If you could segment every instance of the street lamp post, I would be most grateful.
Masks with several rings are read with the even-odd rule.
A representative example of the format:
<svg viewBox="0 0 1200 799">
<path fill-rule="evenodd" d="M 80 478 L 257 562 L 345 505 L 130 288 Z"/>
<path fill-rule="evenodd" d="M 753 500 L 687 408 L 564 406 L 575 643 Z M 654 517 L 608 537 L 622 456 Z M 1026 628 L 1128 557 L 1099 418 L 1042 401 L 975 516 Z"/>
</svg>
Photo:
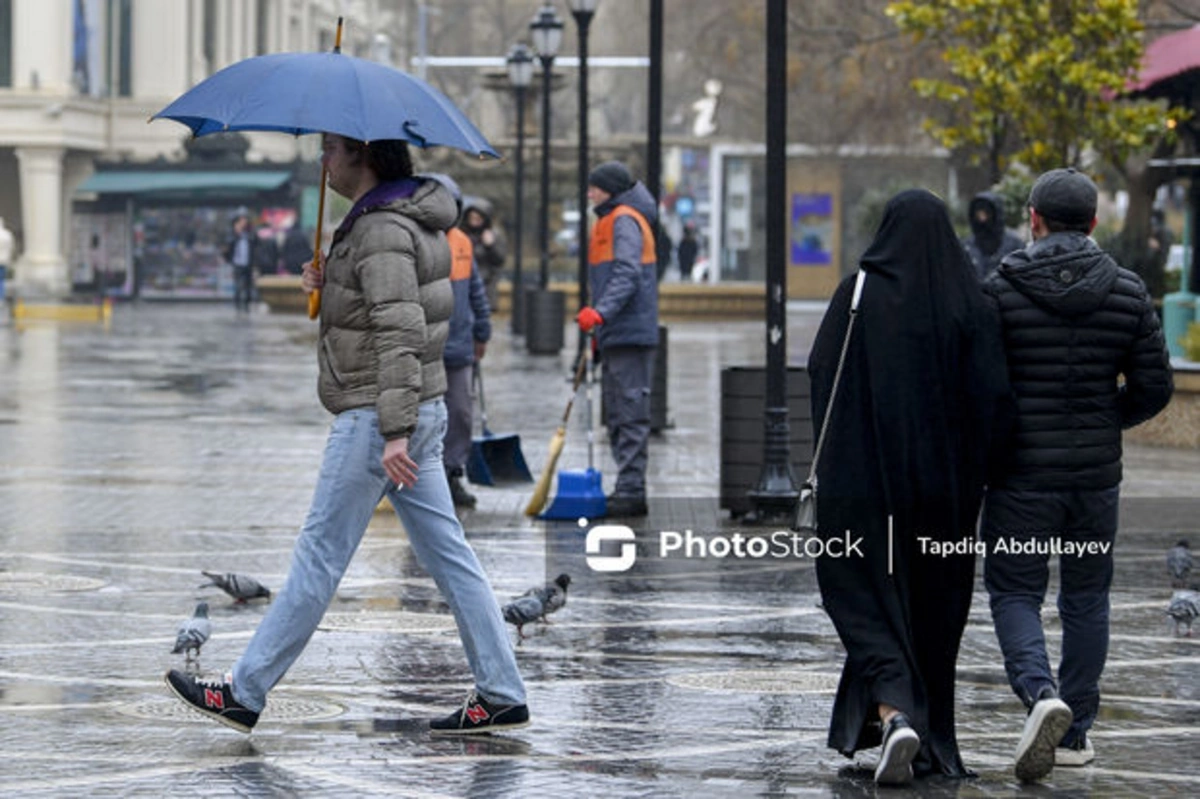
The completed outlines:
<svg viewBox="0 0 1200 799">
<path fill-rule="evenodd" d="M 521 42 L 511 48 L 506 60 L 509 79 L 515 90 L 517 109 L 517 139 L 515 173 L 515 219 L 514 266 L 511 293 L 511 330 L 514 335 L 523 335 L 525 331 L 525 285 L 522 272 L 523 244 L 525 107 L 527 90 L 532 80 L 533 68 L 533 57 L 528 47 Z"/>
<path fill-rule="evenodd" d="M 766 225 L 766 284 L 767 350 L 763 461 L 757 487 L 749 493 L 757 520 L 762 521 L 787 515 L 794 511 L 798 491 L 791 465 L 787 388 L 788 381 L 786 300 L 787 294 L 785 206 L 786 202 L 787 46 L 787 0 L 768 0 L 766 7 L 766 206 L 769 210 Z"/>
<path fill-rule="evenodd" d="M 578 253 L 578 311 L 589 304 L 588 289 L 588 229 L 587 206 L 587 180 L 589 172 L 588 107 L 588 36 L 590 23 L 595 13 L 599 0 L 569 0 L 569 6 L 577 25 L 578 37 L 579 79 L 578 98 L 579 127 L 578 162 L 578 209 L 579 213 L 577 245 Z M 577 357 L 583 357 L 585 335 L 579 330 Z"/>
<path fill-rule="evenodd" d="M 539 291 L 529 293 L 530 304 L 527 312 L 526 341 L 528 351 L 537 354 L 557 354 L 562 349 L 565 294 L 549 291 L 549 209 L 551 106 L 550 101 L 553 63 L 562 39 L 563 23 L 556 13 L 553 6 L 547 3 L 540 10 L 530 25 L 531 39 L 543 68 L 542 123 L 542 160 L 539 232 L 540 258 Z"/>
</svg>

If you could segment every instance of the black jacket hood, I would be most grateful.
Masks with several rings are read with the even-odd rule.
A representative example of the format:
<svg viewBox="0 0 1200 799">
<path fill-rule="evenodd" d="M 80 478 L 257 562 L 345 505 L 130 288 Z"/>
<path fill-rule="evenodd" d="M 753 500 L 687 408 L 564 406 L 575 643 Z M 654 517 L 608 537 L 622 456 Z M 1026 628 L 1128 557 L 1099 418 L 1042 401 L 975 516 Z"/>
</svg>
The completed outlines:
<svg viewBox="0 0 1200 799">
<path fill-rule="evenodd" d="M 1111 257 L 1099 248 L 1089 236 L 1080 232 L 1052 233 L 1005 257 L 997 271 L 1016 288 L 1034 302 L 1059 315 L 1071 317 L 1087 314 L 1098 309 L 1112 289 L 1118 278 L 1118 267 Z"/>
<path fill-rule="evenodd" d="M 1005 233 L 1005 219 L 1003 198 L 999 195 L 991 192 L 983 192 L 972 198 L 968 208 L 969 222 L 972 232 L 976 237 L 995 241 L 997 246 Z M 990 209 L 990 216 L 986 222 L 976 219 L 976 212 L 981 206 Z"/>
</svg>

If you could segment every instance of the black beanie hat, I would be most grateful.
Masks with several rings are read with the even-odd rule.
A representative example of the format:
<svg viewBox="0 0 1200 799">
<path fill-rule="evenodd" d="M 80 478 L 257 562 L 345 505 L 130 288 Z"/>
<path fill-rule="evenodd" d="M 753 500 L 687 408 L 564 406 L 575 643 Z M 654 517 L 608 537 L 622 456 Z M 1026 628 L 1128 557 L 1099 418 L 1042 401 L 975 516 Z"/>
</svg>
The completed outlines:
<svg viewBox="0 0 1200 799">
<path fill-rule="evenodd" d="M 1037 179 L 1032 188 L 1029 199 L 1030 206 L 1045 218 L 1069 225 L 1090 223 L 1096 215 L 1098 189 L 1090 178 L 1073 168 L 1061 168 L 1046 172 Z"/>
<path fill-rule="evenodd" d="M 621 194 L 634 186 L 634 181 L 625 165 L 617 161 L 610 161 L 601 164 L 592 170 L 588 178 L 588 185 L 594 186 L 614 196 Z"/>
</svg>

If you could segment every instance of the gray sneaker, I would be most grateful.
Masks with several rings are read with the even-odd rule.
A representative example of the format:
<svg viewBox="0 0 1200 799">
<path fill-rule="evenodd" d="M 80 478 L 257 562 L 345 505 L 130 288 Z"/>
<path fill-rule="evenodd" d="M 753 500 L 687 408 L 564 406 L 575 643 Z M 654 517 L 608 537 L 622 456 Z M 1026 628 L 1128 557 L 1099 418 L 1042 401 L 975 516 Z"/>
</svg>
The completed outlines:
<svg viewBox="0 0 1200 799">
<path fill-rule="evenodd" d="M 1069 728 L 1073 718 L 1070 708 L 1060 699 L 1052 688 L 1047 687 L 1040 692 L 1037 700 L 1030 709 L 1021 738 L 1016 749 L 1014 770 L 1017 778 L 1023 782 L 1034 782 L 1048 775 L 1055 765 L 1056 749 Z"/>
<path fill-rule="evenodd" d="M 919 736 L 912 728 L 905 714 L 897 713 L 884 725 L 881 755 L 874 773 L 875 782 L 879 785 L 900 785 L 910 782 L 913 778 L 912 762 L 920 748 Z"/>
<path fill-rule="evenodd" d="M 1095 751 L 1087 737 L 1083 736 L 1071 746 L 1059 746 L 1055 752 L 1055 765 L 1065 767 L 1081 767 L 1092 763 L 1095 758 Z"/>
</svg>

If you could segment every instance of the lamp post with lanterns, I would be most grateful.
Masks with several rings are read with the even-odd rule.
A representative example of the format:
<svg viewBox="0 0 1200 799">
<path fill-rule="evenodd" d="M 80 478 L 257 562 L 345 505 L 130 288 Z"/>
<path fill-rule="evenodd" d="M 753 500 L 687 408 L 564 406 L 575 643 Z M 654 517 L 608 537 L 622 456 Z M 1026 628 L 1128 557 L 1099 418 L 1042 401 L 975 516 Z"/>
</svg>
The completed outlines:
<svg viewBox="0 0 1200 799">
<path fill-rule="evenodd" d="M 589 304 L 588 289 L 588 228 L 587 205 L 587 180 L 589 172 L 588 109 L 588 36 L 590 23 L 596 11 L 599 0 L 569 0 L 569 5 L 577 26 L 578 36 L 579 79 L 578 90 L 579 137 L 578 150 L 578 210 L 579 214 L 577 243 L 578 269 L 578 311 Z M 585 335 L 580 331 L 578 341 L 578 356 L 582 358 Z"/>
<path fill-rule="evenodd" d="M 532 43 L 543 68 L 541 137 L 542 135 L 542 159 L 539 231 L 540 259 L 539 290 L 528 294 L 529 304 L 526 320 L 526 341 L 528 352 L 538 354 L 557 354 L 563 346 L 563 330 L 565 295 L 560 291 L 548 290 L 550 253 L 549 229 L 550 153 L 552 66 L 561 43 L 564 25 L 551 4 L 546 3 L 539 11 L 529 26 Z"/>
<path fill-rule="evenodd" d="M 528 47 L 521 42 L 511 48 L 506 59 L 508 78 L 515 91 L 517 108 L 517 140 L 515 170 L 515 222 L 514 265 L 511 295 L 511 330 L 514 335 L 524 335 L 526 305 L 525 286 L 522 270 L 523 247 L 524 169 L 525 108 L 527 91 L 533 77 L 534 59 Z"/>
</svg>

